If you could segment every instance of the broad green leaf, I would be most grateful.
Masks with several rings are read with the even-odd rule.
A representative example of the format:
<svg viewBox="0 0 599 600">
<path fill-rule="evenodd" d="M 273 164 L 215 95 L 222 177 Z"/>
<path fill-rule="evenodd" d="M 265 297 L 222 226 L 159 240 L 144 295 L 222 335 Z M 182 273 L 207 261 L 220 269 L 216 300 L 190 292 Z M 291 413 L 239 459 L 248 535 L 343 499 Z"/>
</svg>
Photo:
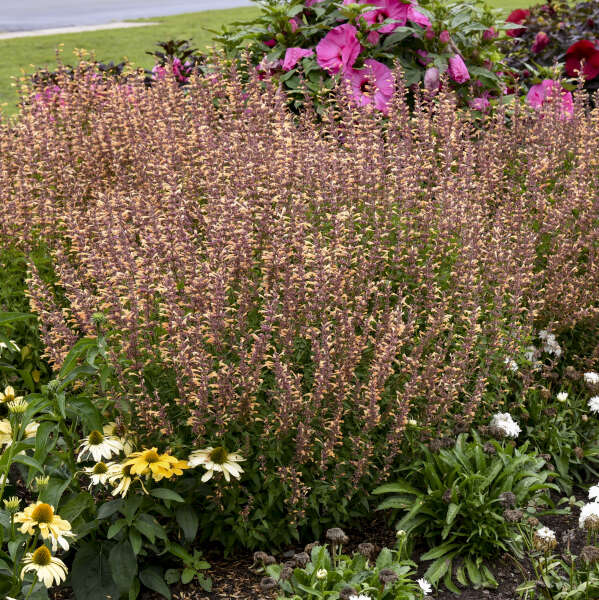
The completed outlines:
<svg viewBox="0 0 599 600">
<path fill-rule="evenodd" d="M 153 568 L 147 568 L 140 572 L 139 577 L 143 585 L 156 592 L 169 600 L 171 599 L 171 595 L 169 589 L 164 580 L 161 571 Z"/>
</svg>

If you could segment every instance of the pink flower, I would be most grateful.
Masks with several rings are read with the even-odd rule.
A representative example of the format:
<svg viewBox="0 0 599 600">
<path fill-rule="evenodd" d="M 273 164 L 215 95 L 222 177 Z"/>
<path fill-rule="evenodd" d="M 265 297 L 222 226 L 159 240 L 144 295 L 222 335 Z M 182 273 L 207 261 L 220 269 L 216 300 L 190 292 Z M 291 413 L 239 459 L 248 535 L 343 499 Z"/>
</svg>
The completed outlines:
<svg viewBox="0 0 599 600">
<path fill-rule="evenodd" d="M 298 22 L 295 18 L 290 18 L 289 21 L 292 33 L 295 33 L 298 29 L 300 24 Z"/>
<path fill-rule="evenodd" d="M 529 17 L 530 11 L 526 9 L 516 9 L 510 13 L 510 15 L 506 18 L 506 22 L 517 24 L 521 24 Z M 515 28 L 506 31 L 506 34 L 511 37 L 518 37 L 523 34 L 527 30 L 524 28 Z"/>
<path fill-rule="evenodd" d="M 401 2 L 401 0 L 374 0 L 365 3 L 377 5 L 379 8 L 365 13 L 361 16 L 371 25 L 375 25 L 383 22 L 388 19 L 392 19 L 398 22 L 385 25 L 376 30 L 380 33 L 390 33 L 400 26 L 404 26 L 407 21 L 410 4 Z"/>
<path fill-rule="evenodd" d="M 489 99 L 488 101 L 489 92 L 485 92 L 482 96 L 474 98 L 469 101 L 469 105 L 471 109 L 477 110 L 481 112 L 486 112 L 490 105 Z"/>
<path fill-rule="evenodd" d="M 498 37 L 498 34 L 494 27 L 490 27 L 483 32 L 483 40 L 490 40 L 494 39 Z"/>
<path fill-rule="evenodd" d="M 166 76 L 166 68 L 163 66 L 157 63 L 152 69 L 153 79 L 157 80 L 164 79 Z"/>
<path fill-rule="evenodd" d="M 312 49 L 304 49 L 297 47 L 290 47 L 292 48 L 287 48 L 284 59 L 282 64 L 282 68 L 284 71 L 288 71 L 294 68 L 300 59 L 311 56 L 315 53 Z"/>
<path fill-rule="evenodd" d="M 441 43 L 445 44 L 449 43 L 450 39 L 450 35 L 448 31 L 447 30 L 443 30 L 439 35 L 439 39 Z"/>
<path fill-rule="evenodd" d="M 263 42 L 267 46 L 272 48 L 273 47 L 276 45 L 276 41 L 275 39 L 271 39 Z"/>
<path fill-rule="evenodd" d="M 355 27 L 347 23 L 338 26 L 330 30 L 324 38 L 320 41 L 316 47 L 317 61 L 320 67 L 332 73 L 338 73 L 341 69 L 346 70 L 352 67 L 361 50 L 361 47 L 356 35 L 357 31 Z"/>
<path fill-rule="evenodd" d="M 435 92 L 439 89 L 440 85 L 440 72 L 438 68 L 434 67 L 430 67 L 425 71 L 424 78 L 424 86 L 427 91 L 431 92 Z"/>
<path fill-rule="evenodd" d="M 535 40 L 531 48 L 532 53 L 537 53 L 543 50 L 550 42 L 550 38 L 546 33 L 541 31 L 536 34 Z"/>
<path fill-rule="evenodd" d="M 389 104 L 394 92 L 394 84 L 392 72 L 387 66 L 373 59 L 368 59 L 364 61 L 364 68 L 359 70 L 352 70 L 349 74 L 349 80 L 351 84 L 353 97 L 359 106 L 364 106 L 372 104 L 384 113 L 388 113 Z"/>
<path fill-rule="evenodd" d="M 408 20 L 428 30 L 433 27 L 428 17 L 414 8 L 414 5 L 410 4 L 408 8 L 407 17 Z"/>
<path fill-rule="evenodd" d="M 419 49 L 415 52 L 419 55 L 418 62 L 421 64 L 425 66 L 429 64 L 430 63 L 432 59 L 428 56 L 428 52 L 425 50 Z"/>
<path fill-rule="evenodd" d="M 305 6 L 308 7 L 310 7 L 314 5 L 315 4 L 322 2 L 324 0 L 306 0 Z"/>
<path fill-rule="evenodd" d="M 458 83 L 463 83 L 471 78 L 466 66 L 461 56 L 457 54 L 449 59 L 448 73 L 453 80 Z"/>
<path fill-rule="evenodd" d="M 561 113 L 562 117 L 572 117 L 574 110 L 572 94 L 564 89 L 559 82 L 549 79 L 545 79 L 539 84 L 531 86 L 526 98 L 527 103 L 533 108 L 537 110 L 541 108 L 545 103 L 561 95 Z"/>
<path fill-rule="evenodd" d="M 372 31 L 368 33 L 367 39 L 370 44 L 374 45 L 378 44 L 378 42 L 380 38 L 380 34 L 376 31 Z"/>
</svg>

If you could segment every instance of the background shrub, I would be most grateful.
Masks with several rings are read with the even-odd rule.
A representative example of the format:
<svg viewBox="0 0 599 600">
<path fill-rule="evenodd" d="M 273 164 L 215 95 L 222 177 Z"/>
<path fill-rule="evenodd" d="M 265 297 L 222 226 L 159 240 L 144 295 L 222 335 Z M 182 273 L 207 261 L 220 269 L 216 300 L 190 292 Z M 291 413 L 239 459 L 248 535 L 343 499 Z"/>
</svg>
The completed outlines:
<svg viewBox="0 0 599 600">
<path fill-rule="evenodd" d="M 509 128 L 501 110 L 477 130 L 468 116 L 456 111 L 456 98 L 442 91 L 434 104 L 416 95 L 414 112 L 408 110 L 401 81 L 386 122 L 379 113 L 338 108 L 317 125 L 310 110 L 298 118 L 286 110 L 286 98 L 256 74 L 242 90 L 242 74 L 214 64 L 213 73 L 193 78 L 184 91 L 171 73 L 147 90 L 141 73 L 126 82 L 101 81 L 85 66 L 58 79 L 60 102 L 26 105 L 16 122 L 0 125 L 0 221 L 4 241 L 26 249 L 43 239 L 54 264 L 55 282 L 32 263 L 28 289 L 32 306 L 41 317 L 46 356 L 57 369 L 76 338 L 96 335 L 97 313 L 102 312 L 111 372 L 104 381 L 107 410 L 116 410 L 142 443 L 182 454 L 188 449 L 221 444 L 246 456 L 244 485 L 212 492 L 202 513 L 201 532 L 229 546 L 287 543 L 306 529 L 315 533 L 368 511 L 367 492 L 389 475 L 401 458 L 406 439 L 467 429 L 476 415 L 484 416 L 508 399 L 513 378 L 521 379 L 523 391 L 533 383 L 524 354 L 535 329 L 550 323 L 556 333 L 597 316 L 598 244 L 596 176 L 597 114 L 579 107 L 568 121 L 549 103 L 538 117 L 515 110 Z M 508 369 L 506 359 L 515 360 L 517 370 Z M 340 88 L 340 107 L 348 105 Z"/>
</svg>

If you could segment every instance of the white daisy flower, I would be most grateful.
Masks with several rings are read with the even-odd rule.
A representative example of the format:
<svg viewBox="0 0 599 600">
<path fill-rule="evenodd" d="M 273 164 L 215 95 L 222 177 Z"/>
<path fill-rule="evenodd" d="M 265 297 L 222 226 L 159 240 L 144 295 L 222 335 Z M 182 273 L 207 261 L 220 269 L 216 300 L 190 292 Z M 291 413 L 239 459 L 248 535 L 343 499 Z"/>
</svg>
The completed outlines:
<svg viewBox="0 0 599 600">
<path fill-rule="evenodd" d="M 98 431 L 92 431 L 87 438 L 81 440 L 79 447 L 80 452 L 76 461 L 81 462 L 83 455 L 90 454 L 96 463 L 100 462 L 104 459 L 110 459 L 113 455 L 117 455 L 123 451 L 123 444 L 117 437 L 111 436 L 105 436 Z"/>
<path fill-rule="evenodd" d="M 599 502 L 591 502 L 586 504 L 581 508 L 581 512 L 579 518 L 579 527 L 583 529 L 595 531 L 599 529 Z"/>
<path fill-rule="evenodd" d="M 432 591 L 432 585 L 424 578 L 422 578 L 417 580 L 417 582 L 422 592 L 425 596 L 431 593 Z"/>
<path fill-rule="evenodd" d="M 593 396 L 593 397 L 589 399 L 588 404 L 589 410 L 594 413 L 599 413 L 599 396 Z"/>
<path fill-rule="evenodd" d="M 316 578 L 321 580 L 326 578 L 327 576 L 327 570 L 325 569 L 319 569 L 316 573 Z"/>
<path fill-rule="evenodd" d="M 370 596 L 363 594 L 358 594 L 360 595 L 351 594 L 353 595 L 349 596 L 349 600 L 372 600 Z"/>
<path fill-rule="evenodd" d="M 112 492 L 113 496 L 119 495 L 124 498 L 127 495 L 129 488 L 134 479 L 131 474 L 131 465 L 123 466 L 122 464 L 114 463 L 109 463 L 108 468 L 108 480 L 111 485 L 115 486 Z"/>
<path fill-rule="evenodd" d="M 507 437 L 511 437 L 516 438 L 522 432 L 517 422 L 515 422 L 509 413 L 497 413 L 491 419 L 490 426 L 498 429 Z"/>
<path fill-rule="evenodd" d="M 540 528 L 534 533 L 540 538 L 549 541 L 556 541 L 556 535 L 554 531 L 549 528 L 545 526 L 544 526 Z"/>
<path fill-rule="evenodd" d="M 595 385 L 599 384 L 599 374 L 595 372 L 591 371 L 589 372 L 585 372 L 583 376 L 585 382 L 590 385 Z"/>
<path fill-rule="evenodd" d="M 109 469 L 112 465 L 112 463 L 107 464 L 103 462 L 98 462 L 92 467 L 85 467 L 84 472 L 89 476 L 90 480 L 90 487 L 97 485 L 105 485 L 108 480 L 110 476 Z"/>
<path fill-rule="evenodd" d="M 591 487 L 588 492 L 588 496 L 590 500 L 593 500 L 599 498 L 599 484 L 592 486 Z"/>
<path fill-rule="evenodd" d="M 58 585 L 67 579 L 67 567 L 60 559 L 53 557 L 49 549 L 45 546 L 40 546 L 32 553 L 27 553 L 23 561 L 24 566 L 21 572 L 21 579 L 24 579 L 25 573 L 32 571 L 36 573 L 38 580 L 43 582 L 44 586 L 49 589 L 54 584 Z"/>
<path fill-rule="evenodd" d="M 518 370 L 518 365 L 516 361 L 513 359 L 508 357 L 504 359 L 504 363 L 508 369 L 512 372 L 517 372 Z"/>
<path fill-rule="evenodd" d="M 188 459 L 189 466 L 193 468 L 199 466 L 203 466 L 207 471 L 203 476 L 201 480 L 205 482 L 211 479 L 215 472 L 222 472 L 227 482 L 229 482 L 231 476 L 238 479 L 244 471 L 238 463 L 246 460 L 237 453 L 229 453 L 224 447 L 208 448 L 192 452 Z"/>
<path fill-rule="evenodd" d="M 557 394 L 557 399 L 558 401 L 563 403 L 564 401 L 565 403 L 568 398 L 568 393 L 566 392 L 561 392 Z"/>
</svg>

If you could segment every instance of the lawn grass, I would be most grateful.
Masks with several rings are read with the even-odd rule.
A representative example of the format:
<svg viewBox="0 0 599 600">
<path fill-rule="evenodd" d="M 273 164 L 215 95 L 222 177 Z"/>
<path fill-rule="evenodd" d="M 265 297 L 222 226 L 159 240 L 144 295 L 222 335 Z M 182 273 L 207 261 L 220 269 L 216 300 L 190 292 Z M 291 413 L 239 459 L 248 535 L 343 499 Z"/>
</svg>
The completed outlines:
<svg viewBox="0 0 599 600">
<path fill-rule="evenodd" d="M 0 106 L 5 114 L 13 114 L 16 110 L 17 95 L 12 84 L 13 78 L 34 71 L 34 66 L 47 66 L 54 70 L 56 63 L 56 48 L 62 43 L 63 62 L 74 62 L 73 50 L 80 49 L 94 51 L 96 57 L 103 62 L 113 61 L 118 62 L 126 58 L 137 66 L 150 67 L 153 63 L 153 59 L 145 53 L 154 48 L 156 42 L 172 39 L 191 39 L 195 47 L 202 49 L 211 43 L 212 33 L 208 30 L 219 30 L 221 26 L 231 22 L 252 19 L 259 11 L 258 7 L 242 7 L 232 9 L 208 11 L 147 19 L 161 24 L 146 27 L 44 36 L 0 40 Z M 509 10 L 534 4 L 536 0 L 490 0 L 489 4 Z"/>
<path fill-rule="evenodd" d="M 72 63 L 76 60 L 73 54 L 74 49 L 84 49 L 95 52 L 96 57 L 103 62 L 118 61 L 126 58 L 138 66 L 151 67 L 155 61 L 144 52 L 154 49 L 156 42 L 171 39 L 191 39 L 194 46 L 201 49 L 209 45 L 212 39 L 212 34 L 209 30 L 219 30 L 222 25 L 239 20 L 249 20 L 259 13 L 258 7 L 242 7 L 233 9 L 209 11 L 148 19 L 161 24 L 145 27 L 126 29 L 104 30 L 80 33 L 41 36 L 0 40 L 0 105 L 7 114 L 15 113 L 16 94 L 15 89 L 11 86 L 12 78 L 34 71 L 33 66 L 47 66 L 53 70 L 56 65 L 56 49 L 59 44 L 63 44 L 63 62 Z"/>
</svg>

